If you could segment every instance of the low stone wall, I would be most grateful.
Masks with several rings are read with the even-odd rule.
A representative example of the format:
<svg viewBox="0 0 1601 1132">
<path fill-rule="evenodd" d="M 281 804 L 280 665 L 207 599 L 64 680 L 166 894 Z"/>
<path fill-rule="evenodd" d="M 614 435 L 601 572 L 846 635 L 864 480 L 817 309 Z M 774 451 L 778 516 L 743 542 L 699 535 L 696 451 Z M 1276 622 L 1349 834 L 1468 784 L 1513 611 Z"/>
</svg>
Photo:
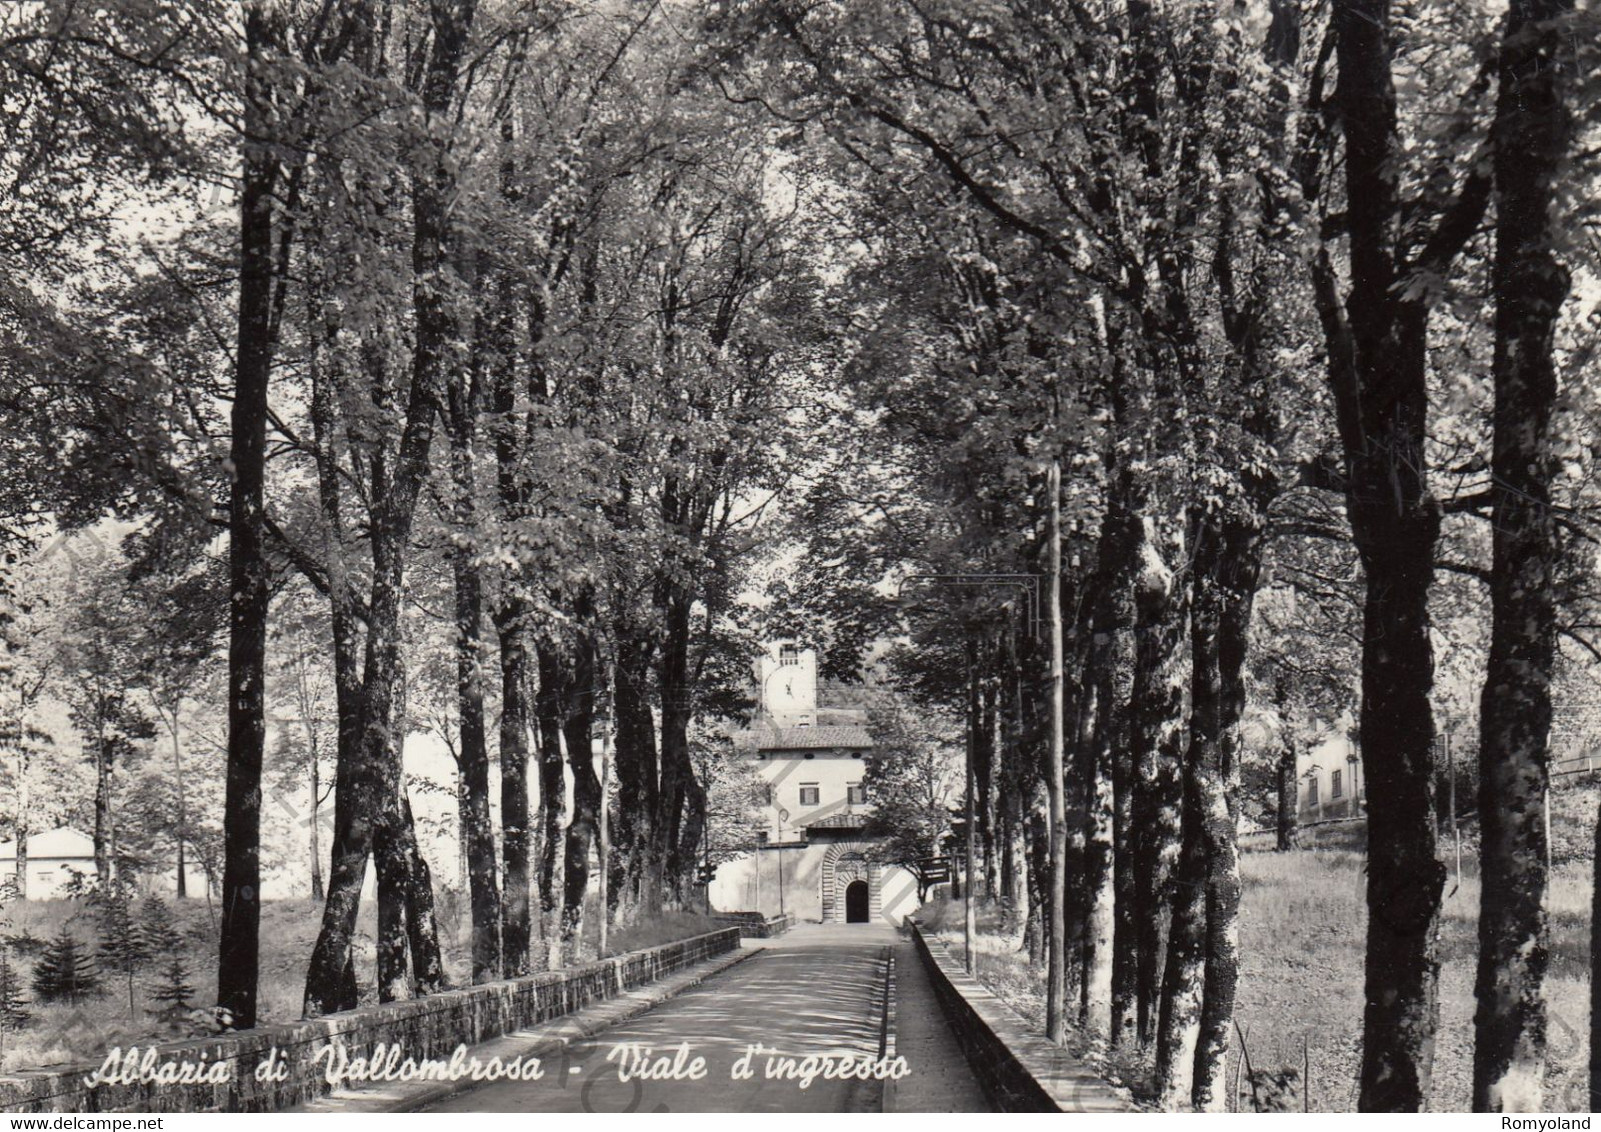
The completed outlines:
<svg viewBox="0 0 1601 1132">
<path fill-rule="evenodd" d="M 730 924 L 739 930 L 741 938 L 771 938 L 784 934 L 795 924 L 794 914 L 784 914 L 765 917 L 757 912 L 729 912 L 716 914 L 714 918 L 718 921 Z"/>
<path fill-rule="evenodd" d="M 916 948 L 927 970 L 946 1019 L 986 1094 L 1000 1112 L 1127 1112 L 1132 1106 L 1124 1093 L 1095 1075 L 1084 1063 L 1032 1031 L 1012 1008 L 967 973 L 940 940 L 927 938 L 914 921 L 908 920 Z"/>
<path fill-rule="evenodd" d="M 455 1050 L 564 1015 L 738 948 L 740 931 L 728 929 L 575 967 L 440 993 L 432 996 L 239 1033 L 149 1047 L 132 1060 L 130 1080 L 87 1085 L 84 1080 L 103 1066 L 92 1064 L 0 1077 L 0 1111 L 89 1112 L 269 1111 L 306 1102 L 330 1091 L 324 1075 L 328 1063 L 339 1051 L 353 1059 L 372 1057 L 377 1047 L 401 1050 L 399 1058 L 450 1060 Z M 146 1056 L 156 1066 L 187 1067 L 202 1080 L 167 1084 L 138 1081 L 138 1065 Z"/>
</svg>

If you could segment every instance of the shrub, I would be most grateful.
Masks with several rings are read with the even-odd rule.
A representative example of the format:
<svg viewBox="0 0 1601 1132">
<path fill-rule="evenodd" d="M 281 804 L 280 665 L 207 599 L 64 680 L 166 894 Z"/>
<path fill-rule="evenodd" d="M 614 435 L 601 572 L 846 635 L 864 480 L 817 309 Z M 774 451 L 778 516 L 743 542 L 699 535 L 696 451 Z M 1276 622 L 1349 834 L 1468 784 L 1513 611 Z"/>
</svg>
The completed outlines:
<svg viewBox="0 0 1601 1132">
<path fill-rule="evenodd" d="M 151 892 L 145 897 L 140 914 L 140 928 L 146 945 L 153 959 L 160 959 L 182 951 L 185 941 L 171 908 L 157 893 Z"/>
<path fill-rule="evenodd" d="M 151 1000 L 160 1006 L 150 1012 L 166 1022 L 177 1022 L 195 1008 L 191 1000 L 196 988 L 187 981 L 188 976 L 181 954 L 174 950 L 167 953 L 166 961 L 159 979 L 150 986 L 148 993 Z"/>
<path fill-rule="evenodd" d="M 4 949 L 0 947 L 0 1044 L 4 1039 L 4 1035 L 21 1030 L 31 1021 L 31 1013 L 27 1008 L 19 973 L 11 963 Z"/>
<path fill-rule="evenodd" d="M 46 946 L 34 968 L 32 983 L 36 998 L 43 1002 L 63 1002 L 75 1004 L 100 993 L 99 973 L 93 956 L 82 943 L 73 936 L 68 928 L 63 927 L 61 933 Z"/>
<path fill-rule="evenodd" d="M 135 976 L 147 966 L 153 954 L 141 924 L 134 916 L 131 897 L 119 891 L 104 891 L 96 899 L 102 957 L 111 970 L 126 980 L 130 1016 L 135 1012 Z"/>
</svg>

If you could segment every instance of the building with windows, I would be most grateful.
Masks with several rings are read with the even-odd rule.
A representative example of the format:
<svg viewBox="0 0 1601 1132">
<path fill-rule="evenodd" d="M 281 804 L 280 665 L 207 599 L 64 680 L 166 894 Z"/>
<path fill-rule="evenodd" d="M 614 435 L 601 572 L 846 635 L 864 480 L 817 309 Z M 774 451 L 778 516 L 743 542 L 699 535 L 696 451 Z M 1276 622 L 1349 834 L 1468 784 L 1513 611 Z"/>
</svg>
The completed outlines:
<svg viewBox="0 0 1601 1132">
<path fill-rule="evenodd" d="M 31 900 L 48 900 L 62 897 L 75 876 L 93 878 L 96 874 L 94 843 L 91 836 L 70 826 L 30 834 L 27 841 L 26 868 L 26 897 Z M 169 894 L 176 890 L 176 865 L 174 861 L 144 860 L 117 851 L 113 856 L 121 875 L 135 875 L 143 889 Z M 17 843 L 13 840 L 0 843 L 0 889 L 16 887 Z M 186 865 L 186 883 L 189 894 L 203 897 L 207 891 L 207 879 L 203 870 L 191 862 Z"/>
<path fill-rule="evenodd" d="M 1300 821 L 1305 823 L 1360 816 L 1365 810 L 1364 785 L 1360 755 L 1354 740 L 1354 723 L 1349 716 L 1343 716 L 1326 737 L 1301 753 L 1296 761 L 1299 796 L 1298 811 Z"/>
<path fill-rule="evenodd" d="M 817 653 L 793 643 L 779 643 L 758 660 L 755 671 L 760 708 L 751 728 L 734 735 L 735 756 L 752 761 L 765 790 L 758 844 L 745 856 L 721 864 L 710 886 L 712 906 L 722 911 L 759 911 L 767 916 L 788 912 L 800 920 L 845 922 L 900 921 L 917 906 L 917 884 L 910 871 L 876 861 L 862 832 L 872 806 L 864 778 L 874 750 L 864 708 L 820 704 Z"/>
</svg>

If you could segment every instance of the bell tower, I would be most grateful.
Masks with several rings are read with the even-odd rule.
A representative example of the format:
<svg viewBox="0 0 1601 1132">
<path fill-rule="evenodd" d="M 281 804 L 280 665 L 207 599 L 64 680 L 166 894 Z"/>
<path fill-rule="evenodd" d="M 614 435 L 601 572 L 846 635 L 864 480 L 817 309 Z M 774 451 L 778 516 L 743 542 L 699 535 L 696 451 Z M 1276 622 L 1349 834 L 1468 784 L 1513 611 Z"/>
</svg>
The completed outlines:
<svg viewBox="0 0 1601 1132">
<path fill-rule="evenodd" d="M 756 669 L 762 713 L 778 728 L 791 728 L 815 726 L 817 717 L 817 658 L 815 650 L 802 647 L 794 642 L 780 642 L 769 646 L 768 654 L 758 659 Z"/>
</svg>

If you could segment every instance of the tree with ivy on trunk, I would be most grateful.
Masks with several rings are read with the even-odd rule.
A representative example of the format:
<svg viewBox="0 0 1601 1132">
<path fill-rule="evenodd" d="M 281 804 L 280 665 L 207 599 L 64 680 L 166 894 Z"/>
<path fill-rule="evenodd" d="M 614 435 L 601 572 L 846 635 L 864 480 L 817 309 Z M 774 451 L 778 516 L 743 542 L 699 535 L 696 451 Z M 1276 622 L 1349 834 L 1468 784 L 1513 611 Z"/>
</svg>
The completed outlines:
<svg viewBox="0 0 1601 1132">
<path fill-rule="evenodd" d="M 1577 132 L 1572 97 L 1577 57 L 1572 0 L 1511 0 L 1499 53 L 1497 109 L 1490 136 L 1495 197 L 1495 249 L 1490 273 L 1494 303 L 1492 510 L 1491 638 L 1481 705 L 1479 795 L 1481 884 L 1472 1102 L 1475 1111 L 1541 1112 L 1546 1053 L 1546 1007 L 1543 985 L 1549 958 L 1545 901 L 1548 883 L 1545 808 L 1549 784 L 1551 685 L 1557 633 L 1557 566 L 1561 551 L 1554 491 L 1562 463 L 1558 371 L 1552 350 L 1557 322 L 1569 290 L 1569 273 L 1563 261 L 1560 204 L 1564 170 Z"/>
</svg>

